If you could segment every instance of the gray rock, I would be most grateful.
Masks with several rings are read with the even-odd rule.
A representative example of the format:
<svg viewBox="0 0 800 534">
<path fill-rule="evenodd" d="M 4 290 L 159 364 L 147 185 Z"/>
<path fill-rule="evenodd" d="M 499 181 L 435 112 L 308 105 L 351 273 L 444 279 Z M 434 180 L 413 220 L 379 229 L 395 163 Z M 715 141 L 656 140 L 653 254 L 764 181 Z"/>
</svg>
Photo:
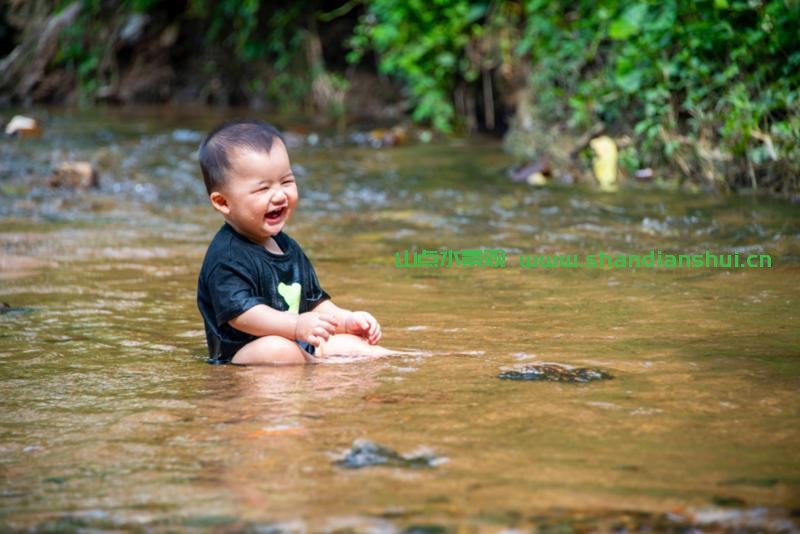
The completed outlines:
<svg viewBox="0 0 800 534">
<path fill-rule="evenodd" d="M 334 462 L 335 464 L 348 469 L 358 469 L 373 466 L 386 466 L 410 468 L 430 468 L 442 462 L 444 458 L 425 453 L 416 455 L 404 455 L 367 439 L 359 439 L 354 441 L 353 445 L 343 458 Z"/>
<path fill-rule="evenodd" d="M 602 370 L 587 368 L 580 368 L 564 365 L 549 363 L 539 363 L 535 364 L 527 364 L 499 373 L 498 378 L 510 380 L 529 381 L 541 381 L 564 382 L 582 383 L 600 380 L 613 379 L 612 375 Z"/>
</svg>

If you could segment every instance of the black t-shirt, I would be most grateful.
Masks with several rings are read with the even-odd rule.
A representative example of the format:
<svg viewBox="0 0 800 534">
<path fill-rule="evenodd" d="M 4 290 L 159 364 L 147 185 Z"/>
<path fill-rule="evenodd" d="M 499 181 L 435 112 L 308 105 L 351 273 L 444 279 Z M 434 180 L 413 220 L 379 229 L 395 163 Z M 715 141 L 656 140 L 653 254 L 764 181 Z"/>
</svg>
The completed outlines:
<svg viewBox="0 0 800 534">
<path fill-rule="evenodd" d="M 264 304 L 280 311 L 291 311 L 298 314 L 311 311 L 320 301 L 331 298 L 320 286 L 312 265 L 298 244 L 287 235 L 282 232 L 272 237 L 285 254 L 275 254 L 242 236 L 226 223 L 218 232 L 209 246 L 200 272 L 197 296 L 198 306 L 204 321 L 210 361 L 216 363 L 230 362 L 237 351 L 257 337 L 234 329 L 228 322 L 257 304 Z"/>
</svg>

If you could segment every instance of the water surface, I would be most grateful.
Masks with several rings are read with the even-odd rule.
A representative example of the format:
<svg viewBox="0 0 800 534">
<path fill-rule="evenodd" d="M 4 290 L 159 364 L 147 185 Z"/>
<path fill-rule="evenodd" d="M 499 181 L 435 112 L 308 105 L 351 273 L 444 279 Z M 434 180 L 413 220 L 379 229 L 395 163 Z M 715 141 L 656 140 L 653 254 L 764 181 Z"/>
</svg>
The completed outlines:
<svg viewBox="0 0 800 534">
<path fill-rule="evenodd" d="M 323 133 L 323 143 L 292 148 L 302 201 L 287 231 L 304 246 L 325 288 L 341 306 L 372 311 L 383 324 L 385 345 L 423 353 L 368 362 L 282 369 L 206 365 L 202 325 L 193 299 L 197 274 L 206 246 L 221 222 L 204 198 L 194 154 L 203 133 L 222 116 L 160 109 L 131 112 L 47 112 L 44 139 L 4 141 L 0 155 L 0 299 L 12 307 L 0 316 L 0 522 L 4 529 L 174 528 L 393 531 L 421 525 L 488 531 L 546 525 L 605 529 L 617 525 L 753 525 L 758 529 L 786 529 L 800 505 L 800 324 L 800 223 L 796 204 L 759 197 L 723 197 L 632 185 L 612 196 L 584 187 L 533 188 L 508 182 L 503 171 L 512 162 L 492 139 L 448 140 L 375 150 Z M 771 269 L 523 269 L 519 254 L 594 254 L 601 250 L 610 253 L 770 254 Z M 449 460 L 431 469 L 369 468 L 349 471 L 333 464 L 360 437 L 405 453 L 426 450 Z M 506 267 L 408 269 L 395 267 L 396 251 L 503 249 Z M 582 385 L 498 380 L 502 369 L 537 361 L 607 369 L 616 379 Z M 93 160 L 101 171 L 101 189 L 89 192 L 52 191 L 41 185 L 52 161 L 65 157 Z M 314 126 L 297 129 L 300 142 Z"/>
</svg>

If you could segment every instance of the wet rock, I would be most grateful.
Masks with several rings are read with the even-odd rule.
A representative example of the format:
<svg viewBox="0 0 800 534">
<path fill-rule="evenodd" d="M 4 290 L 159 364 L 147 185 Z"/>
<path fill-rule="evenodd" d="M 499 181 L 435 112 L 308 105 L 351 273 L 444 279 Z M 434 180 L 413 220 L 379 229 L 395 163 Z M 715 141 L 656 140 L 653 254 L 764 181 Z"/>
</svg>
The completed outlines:
<svg viewBox="0 0 800 534">
<path fill-rule="evenodd" d="M 342 459 L 335 461 L 335 464 L 348 469 L 358 469 L 373 466 L 384 466 L 414 468 L 428 468 L 433 467 L 447 460 L 428 453 L 422 453 L 415 455 L 404 455 L 367 439 L 359 439 L 354 442 L 351 448 Z"/>
<path fill-rule="evenodd" d="M 307 137 L 301 133 L 286 131 L 283 134 L 285 147 L 290 150 L 303 147 L 307 141 L 310 146 L 316 146 L 319 141 L 319 136 L 314 133 L 308 135 Z"/>
<path fill-rule="evenodd" d="M 6 135 L 15 136 L 22 138 L 32 138 L 41 136 L 41 129 L 39 123 L 33 118 L 20 115 L 16 115 L 6 124 L 5 129 Z"/>
<path fill-rule="evenodd" d="M 377 148 L 391 146 L 396 146 L 406 143 L 408 136 L 408 129 L 400 124 L 387 130 L 381 129 L 377 129 L 370 131 L 369 135 L 370 145 Z"/>
<path fill-rule="evenodd" d="M 546 156 L 534 161 L 522 165 L 513 167 L 509 169 L 508 174 L 512 181 L 519 182 L 526 182 L 532 185 L 545 185 L 553 175 L 550 159 Z"/>
<path fill-rule="evenodd" d="M 498 378 L 510 380 L 531 381 L 542 381 L 563 382 L 582 383 L 600 380 L 612 379 L 614 377 L 606 372 L 598 369 L 584 368 L 579 368 L 565 365 L 549 363 L 539 363 L 535 364 L 527 364 L 499 373 Z"/>
<path fill-rule="evenodd" d="M 171 133 L 171 137 L 173 141 L 181 143 L 185 143 L 198 144 L 203 140 L 204 136 L 201 132 L 193 130 L 187 129 L 176 129 Z"/>
<path fill-rule="evenodd" d="M 98 186 L 99 182 L 97 172 L 89 162 L 79 161 L 62 162 L 53 168 L 51 176 L 48 181 L 49 187 L 65 187 L 79 189 L 86 189 Z"/>
<path fill-rule="evenodd" d="M 0 302 L 0 315 L 21 315 L 31 313 L 36 309 L 28 307 L 15 307 L 6 302 Z"/>
<path fill-rule="evenodd" d="M 409 128 L 403 125 L 397 125 L 391 128 L 379 128 L 371 130 L 367 132 L 352 132 L 349 136 L 349 141 L 357 145 L 364 146 L 369 146 L 373 148 L 380 148 L 391 147 L 405 144 L 409 139 Z"/>
</svg>

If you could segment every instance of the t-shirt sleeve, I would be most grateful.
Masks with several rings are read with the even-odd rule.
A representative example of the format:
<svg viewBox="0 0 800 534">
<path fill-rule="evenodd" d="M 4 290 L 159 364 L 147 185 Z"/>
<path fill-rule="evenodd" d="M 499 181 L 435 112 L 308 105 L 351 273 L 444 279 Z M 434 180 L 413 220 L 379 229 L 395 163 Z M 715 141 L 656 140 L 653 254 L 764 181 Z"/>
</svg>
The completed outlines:
<svg viewBox="0 0 800 534">
<path fill-rule="evenodd" d="M 308 309 L 312 309 L 320 302 L 331 298 L 329 294 L 321 287 L 313 266 L 303 251 L 301 253 L 302 260 L 304 263 L 304 270 L 307 274 L 307 280 L 304 285 L 305 291 L 304 300 L 308 305 Z M 305 311 L 309 310 L 301 310 Z"/>
<path fill-rule="evenodd" d="M 256 282 L 249 270 L 240 265 L 229 263 L 220 263 L 213 269 L 208 278 L 209 287 L 213 288 L 211 292 L 211 301 L 217 325 L 222 325 L 253 307 L 259 304 L 267 304 L 266 299 L 258 295 Z"/>
</svg>

